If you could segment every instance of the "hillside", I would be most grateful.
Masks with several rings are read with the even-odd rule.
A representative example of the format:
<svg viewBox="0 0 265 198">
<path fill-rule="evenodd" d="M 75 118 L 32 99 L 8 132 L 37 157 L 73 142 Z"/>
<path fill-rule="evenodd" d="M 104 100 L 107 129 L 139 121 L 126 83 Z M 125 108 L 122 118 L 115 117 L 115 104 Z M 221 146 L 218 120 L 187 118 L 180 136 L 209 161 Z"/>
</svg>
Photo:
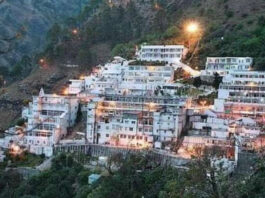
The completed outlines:
<svg viewBox="0 0 265 198">
<path fill-rule="evenodd" d="M 39 51 L 45 46 L 45 39 L 47 31 L 48 31 L 54 22 L 63 22 L 66 18 L 75 16 L 79 13 L 83 6 L 87 4 L 88 0 L 18 0 L 5 0 L 0 3 L 0 67 L 11 67 L 25 55 L 30 56 Z"/>
<path fill-rule="evenodd" d="M 263 0 L 259 0 L 252 2 L 245 0 L 188 0 L 184 1 L 180 0 L 135 0 L 127 1 L 115 0 L 111 1 L 95 0 L 93 2 L 101 3 L 97 12 L 91 17 L 86 15 L 87 10 L 84 10 L 77 19 L 76 24 L 81 24 L 79 39 L 65 42 L 60 45 L 57 44 L 49 47 L 47 55 L 55 59 L 67 57 L 71 57 L 81 64 L 88 60 L 82 61 L 82 56 L 91 55 L 87 50 L 88 45 L 103 42 L 109 42 L 114 49 L 112 53 L 116 55 L 120 54 L 126 57 L 131 55 L 132 51 L 135 46 L 144 42 L 151 43 L 160 43 L 171 44 L 182 43 L 186 45 L 192 40 L 191 53 L 196 52 L 191 64 L 203 68 L 206 56 L 251 56 L 255 58 L 255 67 L 261 69 L 265 66 L 263 38 L 264 37 L 265 19 L 264 15 L 265 3 Z M 185 24 L 190 21 L 195 21 L 200 24 L 201 32 L 200 36 L 194 39 L 185 32 Z M 198 40 L 200 41 L 200 45 L 194 50 Z M 73 51 L 73 44 L 78 50 Z M 56 51 L 57 54 L 52 54 L 51 51 Z M 59 56 L 61 51 L 64 57 Z M 123 53 L 128 51 L 129 54 Z"/>
<path fill-rule="evenodd" d="M 112 55 L 120 55 L 126 58 L 130 58 L 134 55 L 135 46 L 145 42 L 152 44 L 174 44 L 181 43 L 187 45 L 190 41 L 191 47 L 186 62 L 192 57 L 190 62 L 193 67 L 204 68 L 205 60 L 207 56 L 250 56 L 255 58 L 255 69 L 265 69 L 265 13 L 264 15 L 265 4 L 265 0 L 257 0 L 253 1 L 245 0 L 136 0 L 114 0 L 110 1 L 100 0 L 91 0 L 89 4 L 79 13 L 77 17 L 62 23 L 54 25 L 48 32 L 47 38 L 45 42 L 45 49 L 38 55 L 49 62 L 50 70 L 45 70 L 48 76 L 54 75 L 63 76 L 59 82 L 55 81 L 49 81 L 49 78 L 38 78 L 39 72 L 43 72 L 43 67 L 36 67 L 27 78 L 20 82 L 7 87 L 2 93 L 0 99 L 7 102 L 14 101 L 14 105 L 1 105 L 0 117 L 5 118 L 0 120 L 0 126 L 4 128 L 19 115 L 23 101 L 21 95 L 23 95 L 23 99 L 30 99 L 32 93 L 37 92 L 41 85 L 47 86 L 49 91 L 59 93 L 60 87 L 70 76 L 77 76 L 84 72 L 88 72 L 91 66 L 101 63 L 102 65 Z M 197 38 L 192 38 L 185 32 L 185 24 L 190 21 L 195 21 L 200 24 L 201 34 Z M 80 68 L 75 71 L 58 67 L 67 62 L 80 65 Z M 13 112 L 17 112 L 7 117 L 7 112 Z M 71 33 L 74 29 L 78 30 L 76 34 Z M 39 86 L 30 86 L 37 83 Z M 60 10 L 64 10 L 64 7 L 60 8 Z"/>
</svg>

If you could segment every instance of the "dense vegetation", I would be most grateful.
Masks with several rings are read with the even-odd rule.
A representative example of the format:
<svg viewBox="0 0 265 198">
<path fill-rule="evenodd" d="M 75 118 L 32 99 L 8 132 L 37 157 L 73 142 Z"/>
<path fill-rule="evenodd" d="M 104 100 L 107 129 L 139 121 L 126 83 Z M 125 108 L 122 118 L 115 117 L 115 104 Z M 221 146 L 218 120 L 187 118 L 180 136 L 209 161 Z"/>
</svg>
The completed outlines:
<svg viewBox="0 0 265 198">
<path fill-rule="evenodd" d="M 93 62 L 94 55 L 90 53 L 90 47 L 98 43 L 110 43 L 112 50 L 112 55 L 120 55 L 126 58 L 130 58 L 134 55 L 135 46 L 145 42 L 157 44 L 177 44 L 181 43 L 187 45 L 191 41 L 191 46 L 187 61 L 192 56 L 191 64 L 203 68 L 206 56 L 249 56 L 255 58 L 255 67 L 262 70 L 265 66 L 264 55 L 265 17 L 259 13 L 234 13 L 231 1 L 227 0 L 218 0 L 212 1 L 213 7 L 205 6 L 210 3 L 206 0 L 181 2 L 168 0 L 144 1 L 138 0 L 130 1 L 127 5 L 109 4 L 108 1 L 95 0 L 76 18 L 71 20 L 64 26 L 62 31 L 55 25 L 52 30 L 53 35 L 50 35 L 51 44 L 46 50 L 46 56 L 56 59 L 62 59 L 71 57 L 80 64 L 86 65 L 91 61 Z M 201 32 L 197 35 L 188 35 L 185 31 L 185 22 L 195 20 L 199 22 L 201 27 Z M 77 28 L 81 31 L 75 36 L 69 34 L 73 28 Z M 216 6 L 222 9 L 215 12 Z M 240 20 L 240 23 L 234 23 Z M 182 10 L 186 9 L 186 13 Z M 65 38 L 62 40 L 58 38 Z"/>
<path fill-rule="evenodd" d="M 133 57 L 135 50 L 135 46 L 145 42 L 157 44 L 177 44 L 181 43 L 191 47 L 186 61 L 192 65 L 199 68 L 203 68 L 207 56 L 249 56 L 255 58 L 254 68 L 261 70 L 265 68 L 265 60 L 264 55 L 265 47 L 264 43 L 265 33 L 265 16 L 262 10 L 264 3 L 262 0 L 258 0 L 251 5 L 245 0 L 235 3 L 230 0 L 189 0 L 185 1 L 159 0 L 131 0 L 127 5 L 123 1 L 115 0 L 111 1 L 103 0 L 91 0 L 90 2 L 77 17 L 66 19 L 64 23 L 54 24 L 47 35 L 45 50 L 41 53 L 31 57 L 33 58 L 26 57 L 14 66 L 11 72 L 4 68 L 0 68 L 0 76 L 7 76 L 11 79 L 21 79 L 28 75 L 33 68 L 37 65 L 40 58 L 44 57 L 47 62 L 57 65 L 67 62 L 78 64 L 86 68 L 98 63 L 97 56 L 101 52 L 93 52 L 93 47 L 98 44 L 103 43 L 108 44 L 112 50 L 111 56 L 119 55 L 126 58 Z M 200 23 L 201 32 L 198 36 L 190 35 L 185 32 L 185 23 L 194 20 Z M 0 86 L 3 85 L 3 77 L 0 77 Z M 73 30 L 78 31 L 73 34 Z"/>
<path fill-rule="evenodd" d="M 151 156 L 131 155 L 124 158 L 118 154 L 112 157 L 108 162 L 121 168 L 117 170 L 111 166 L 106 166 L 108 173 L 97 182 L 92 185 L 88 185 L 88 176 L 92 173 L 101 173 L 100 169 L 83 168 L 83 164 L 85 157 L 82 158 L 71 155 L 62 154 L 54 158 L 50 169 L 28 179 L 24 180 L 16 171 L 12 170 L 0 172 L 0 197 L 11 197 L 38 198 L 36 197 L 47 198 L 55 197 L 70 198 L 105 198 L 109 197 L 124 198 L 134 198 L 147 197 L 154 198 L 201 197 L 217 198 L 226 197 L 240 197 L 244 198 L 265 197 L 265 192 L 263 187 L 265 175 L 264 177 L 265 164 L 263 159 L 257 160 L 253 174 L 246 176 L 248 177 L 238 175 L 234 176 L 227 176 L 223 174 L 217 169 L 210 166 L 209 158 L 205 155 L 198 158 L 188 166 L 189 170 L 183 169 L 178 169 L 167 166 L 161 166 L 159 161 L 152 159 Z"/>
</svg>

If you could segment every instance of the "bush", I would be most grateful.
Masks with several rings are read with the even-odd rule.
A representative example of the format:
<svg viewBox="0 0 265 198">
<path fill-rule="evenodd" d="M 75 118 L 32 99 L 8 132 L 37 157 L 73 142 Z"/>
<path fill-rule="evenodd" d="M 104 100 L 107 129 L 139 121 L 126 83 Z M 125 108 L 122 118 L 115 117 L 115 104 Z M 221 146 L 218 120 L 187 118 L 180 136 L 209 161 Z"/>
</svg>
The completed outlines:
<svg viewBox="0 0 265 198">
<path fill-rule="evenodd" d="M 17 120 L 16 123 L 17 126 L 23 126 L 25 124 L 26 120 L 23 118 L 21 118 Z"/>
<path fill-rule="evenodd" d="M 230 10 L 226 10 L 225 13 L 226 17 L 229 18 L 233 17 L 234 16 L 234 12 Z"/>
<path fill-rule="evenodd" d="M 133 44 L 118 44 L 113 48 L 111 53 L 113 57 L 116 56 L 120 56 L 126 59 L 130 59 L 133 58 L 133 57 L 135 53 L 135 48 Z"/>
</svg>

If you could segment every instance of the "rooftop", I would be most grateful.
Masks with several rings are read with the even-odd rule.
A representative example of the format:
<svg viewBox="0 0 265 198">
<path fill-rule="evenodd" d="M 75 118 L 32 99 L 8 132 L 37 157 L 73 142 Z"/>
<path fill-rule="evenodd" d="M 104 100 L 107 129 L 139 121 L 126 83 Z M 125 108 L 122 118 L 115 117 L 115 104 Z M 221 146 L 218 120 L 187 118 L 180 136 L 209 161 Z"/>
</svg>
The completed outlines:
<svg viewBox="0 0 265 198">
<path fill-rule="evenodd" d="M 184 48 L 184 45 L 142 45 L 141 48 Z"/>
</svg>

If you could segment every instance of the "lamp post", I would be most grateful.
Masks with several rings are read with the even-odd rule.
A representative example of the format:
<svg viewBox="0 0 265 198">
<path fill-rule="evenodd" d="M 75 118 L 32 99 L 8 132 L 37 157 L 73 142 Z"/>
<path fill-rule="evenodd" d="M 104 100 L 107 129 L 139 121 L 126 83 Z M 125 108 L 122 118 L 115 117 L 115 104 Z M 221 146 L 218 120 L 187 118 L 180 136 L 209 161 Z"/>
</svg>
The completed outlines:
<svg viewBox="0 0 265 198">
<path fill-rule="evenodd" d="M 185 31 L 187 32 L 189 36 L 188 41 L 188 45 L 189 45 L 188 47 L 190 52 L 191 44 L 190 45 L 192 38 L 196 36 L 197 37 L 198 37 L 196 46 L 195 47 L 189 60 L 188 61 L 189 64 L 192 59 L 196 50 L 199 45 L 201 34 L 201 30 L 200 26 L 198 22 L 192 21 L 194 22 L 189 22 L 185 27 Z"/>
<path fill-rule="evenodd" d="M 186 28 L 186 32 L 190 35 L 190 37 L 194 36 L 197 32 L 198 34 L 199 28 L 199 24 L 196 22 L 189 22 L 191 23 L 187 24 Z M 190 42 L 191 38 L 189 38 L 188 42 L 189 40 L 189 50 L 190 48 Z"/>
</svg>

